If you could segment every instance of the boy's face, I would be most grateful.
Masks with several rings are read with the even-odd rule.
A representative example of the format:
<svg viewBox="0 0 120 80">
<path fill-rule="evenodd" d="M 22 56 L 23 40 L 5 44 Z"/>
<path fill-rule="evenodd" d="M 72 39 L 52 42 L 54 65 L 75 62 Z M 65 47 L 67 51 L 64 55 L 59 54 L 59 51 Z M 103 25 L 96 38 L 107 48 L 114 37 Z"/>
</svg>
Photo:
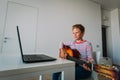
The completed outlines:
<svg viewBox="0 0 120 80">
<path fill-rule="evenodd" d="M 82 39 L 82 38 L 84 34 L 84 31 L 83 34 L 79 28 L 75 28 L 71 31 L 73 32 L 73 38 L 74 36 L 75 40 L 79 40 Z"/>
</svg>

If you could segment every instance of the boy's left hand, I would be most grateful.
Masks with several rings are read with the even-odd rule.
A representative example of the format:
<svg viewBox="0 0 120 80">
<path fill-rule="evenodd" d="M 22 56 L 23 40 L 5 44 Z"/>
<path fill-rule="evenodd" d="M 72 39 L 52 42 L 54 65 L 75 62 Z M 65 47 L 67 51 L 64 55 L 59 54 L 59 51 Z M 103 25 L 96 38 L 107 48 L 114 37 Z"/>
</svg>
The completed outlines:
<svg viewBox="0 0 120 80">
<path fill-rule="evenodd" d="M 91 64 L 88 60 L 86 64 L 83 64 L 83 68 L 89 71 L 91 71 L 91 66 L 90 68 L 91 65 L 89 64 Z"/>
</svg>

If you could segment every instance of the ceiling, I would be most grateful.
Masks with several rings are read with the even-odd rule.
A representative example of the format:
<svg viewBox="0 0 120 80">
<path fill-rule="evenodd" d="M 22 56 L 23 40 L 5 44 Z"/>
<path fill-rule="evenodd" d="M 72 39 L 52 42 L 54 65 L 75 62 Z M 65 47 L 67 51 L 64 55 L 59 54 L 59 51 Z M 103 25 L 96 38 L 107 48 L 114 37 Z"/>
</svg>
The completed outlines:
<svg viewBox="0 0 120 80">
<path fill-rule="evenodd" d="M 119 8 L 120 10 L 120 0 L 90 0 L 95 2 L 102 5 L 100 6 L 104 9 L 108 10 L 112 10 L 116 8 Z"/>
</svg>

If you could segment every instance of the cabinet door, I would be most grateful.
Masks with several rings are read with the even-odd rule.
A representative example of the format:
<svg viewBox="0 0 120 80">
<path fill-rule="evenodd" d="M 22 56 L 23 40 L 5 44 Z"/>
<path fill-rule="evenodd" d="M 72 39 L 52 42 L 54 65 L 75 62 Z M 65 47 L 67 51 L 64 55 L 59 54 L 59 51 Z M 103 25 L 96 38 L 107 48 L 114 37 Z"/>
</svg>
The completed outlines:
<svg viewBox="0 0 120 80">
<path fill-rule="evenodd" d="M 34 52 L 35 50 L 36 33 L 37 20 L 38 10 L 39 9 L 29 6 L 25 5 L 12 2 L 8 2 L 8 6 L 7 10 L 6 19 L 5 27 L 4 36 L 3 42 L 2 53 L 14 53 L 19 54 L 17 53 L 21 51 L 20 50 L 19 46 L 17 33 L 16 26 L 19 26 L 20 33 L 21 39 L 23 50 L 23 52 Z"/>
</svg>

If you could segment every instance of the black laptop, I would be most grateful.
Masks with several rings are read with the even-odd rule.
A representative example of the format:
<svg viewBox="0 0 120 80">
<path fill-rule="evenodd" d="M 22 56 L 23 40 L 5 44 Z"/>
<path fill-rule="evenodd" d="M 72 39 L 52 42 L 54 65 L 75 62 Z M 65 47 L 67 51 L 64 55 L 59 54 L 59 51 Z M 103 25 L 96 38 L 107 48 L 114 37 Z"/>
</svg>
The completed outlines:
<svg viewBox="0 0 120 80">
<path fill-rule="evenodd" d="M 22 57 L 23 62 L 28 63 L 40 62 L 44 62 L 53 61 L 57 59 L 50 56 L 44 55 L 46 54 L 29 54 L 27 55 L 23 54 L 23 51 L 20 37 L 19 28 L 20 27 L 16 26 L 17 28 L 17 34 L 20 48 L 20 50 Z"/>
</svg>

